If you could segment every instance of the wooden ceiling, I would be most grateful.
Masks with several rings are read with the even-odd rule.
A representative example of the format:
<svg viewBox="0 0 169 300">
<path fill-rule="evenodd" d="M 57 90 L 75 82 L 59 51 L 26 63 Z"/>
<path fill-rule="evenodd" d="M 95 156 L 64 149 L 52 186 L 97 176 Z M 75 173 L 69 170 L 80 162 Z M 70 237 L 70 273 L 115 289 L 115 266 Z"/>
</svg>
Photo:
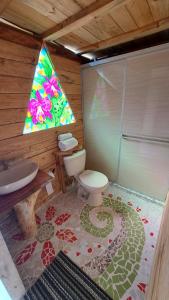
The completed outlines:
<svg viewBox="0 0 169 300">
<path fill-rule="evenodd" d="M 32 32 L 49 41 L 53 41 L 68 47 L 72 47 L 78 53 L 85 53 L 95 51 L 126 42 L 164 30 L 169 28 L 169 0 L 82 0 L 0 0 L 0 14 L 2 18 L 14 24 Z"/>
</svg>

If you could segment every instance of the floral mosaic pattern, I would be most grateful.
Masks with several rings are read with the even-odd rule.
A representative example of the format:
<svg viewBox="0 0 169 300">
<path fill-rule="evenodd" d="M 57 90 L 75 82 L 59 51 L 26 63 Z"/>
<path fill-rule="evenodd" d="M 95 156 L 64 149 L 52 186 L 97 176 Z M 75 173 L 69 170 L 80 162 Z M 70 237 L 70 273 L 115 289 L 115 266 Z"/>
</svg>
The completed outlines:
<svg viewBox="0 0 169 300">
<path fill-rule="evenodd" d="M 56 225 L 61 225 L 69 219 L 71 215 L 67 213 L 66 213 L 64 214 L 63 214 L 56 219 L 55 222 Z"/>
<path fill-rule="evenodd" d="M 128 206 L 121 201 L 112 199 L 111 197 L 104 198 L 104 199 L 103 206 L 112 208 L 115 212 L 121 215 L 122 219 L 121 225 L 122 229 L 118 236 L 102 254 L 102 255 L 94 258 L 93 261 L 88 262 L 83 268 L 89 275 L 92 272 L 93 268 L 98 270 L 95 275 L 99 277 L 95 277 L 95 281 L 115 300 L 121 299 L 126 290 L 131 286 L 136 276 L 140 266 L 140 262 L 145 239 L 144 228 L 139 216 L 134 209 Z M 81 212 L 81 222 L 82 226 L 86 229 L 86 224 L 89 223 L 89 219 L 84 212 L 93 208 L 88 206 Z M 103 210 L 101 215 L 105 217 L 109 220 L 111 218 L 111 214 L 105 213 L 105 215 Z M 96 235 L 95 226 L 90 226 L 90 233 Z"/>
<path fill-rule="evenodd" d="M 56 255 L 55 250 L 51 241 L 50 241 L 53 237 L 55 233 L 55 227 L 51 222 L 54 218 L 56 213 L 56 209 L 52 206 L 49 206 L 45 214 L 45 222 L 41 222 L 41 218 L 37 215 L 36 216 L 36 220 L 38 228 L 36 237 L 36 241 L 35 241 L 24 248 L 16 259 L 16 265 L 20 265 L 24 263 L 30 258 L 34 251 L 39 241 L 44 246 L 42 247 L 41 258 L 42 261 L 44 266 L 46 266 L 50 263 L 52 262 Z M 77 239 L 74 233 L 69 229 L 61 229 L 56 232 L 56 237 L 69 243 L 74 243 Z M 62 224 L 67 221 L 67 219 L 72 215 L 65 213 L 67 214 L 63 214 L 56 218 L 55 222 L 58 226 Z M 17 234 L 12 237 L 14 239 L 21 240 L 22 235 L 21 234 Z"/>
<path fill-rule="evenodd" d="M 73 232 L 69 229 L 63 230 L 65 229 L 62 229 L 56 232 L 56 236 L 60 239 L 68 242 L 71 243 L 75 242 L 77 239 Z"/>
<path fill-rule="evenodd" d="M 146 292 L 161 218 L 163 208 L 155 203 L 149 201 L 114 185 L 108 188 L 108 190 L 104 196 L 104 205 L 99 207 L 92 207 L 78 199 L 76 192 L 71 192 L 55 197 L 48 203 L 43 206 L 37 211 L 36 220 L 38 227 L 37 235 L 35 239 L 25 240 L 17 225 L 16 219 L 13 213 L 13 219 L 9 218 L 1 225 L 2 219 L 0 221 L 0 229 L 4 236 L 11 254 L 26 288 L 30 287 L 37 279 L 41 274 L 46 266 L 50 263 L 60 250 L 64 251 L 69 257 L 116 300 L 143 300 Z"/>
<path fill-rule="evenodd" d="M 27 246 L 26 247 L 19 255 L 16 260 L 16 264 L 18 265 L 22 264 L 30 258 L 34 251 L 37 244 L 37 241 L 33 242 L 35 243 L 30 244 Z"/>
<path fill-rule="evenodd" d="M 105 227 L 103 228 L 98 228 L 92 224 L 92 223 L 90 220 L 89 215 L 91 211 L 93 208 L 92 206 L 86 205 L 82 211 L 80 217 L 82 223 L 81 223 L 85 230 L 90 233 L 97 237 L 106 237 L 113 229 L 113 220 L 112 215 L 107 212 L 103 211 L 98 212 L 97 215 L 98 220 L 103 221 L 101 220 L 106 220 L 107 223 Z"/>
<path fill-rule="evenodd" d="M 43 246 L 43 250 L 41 254 L 41 258 L 44 265 L 46 266 L 51 263 L 55 256 L 55 251 L 51 242 L 50 241 L 46 241 Z"/>
<path fill-rule="evenodd" d="M 28 105 L 27 115 L 26 118 L 23 133 L 28 133 L 68 124 L 75 122 L 75 119 L 67 99 L 64 93 L 59 80 L 58 76 L 54 70 L 49 54 L 46 48 L 42 47 L 39 57 L 38 63 L 36 67 L 30 98 Z"/>
</svg>

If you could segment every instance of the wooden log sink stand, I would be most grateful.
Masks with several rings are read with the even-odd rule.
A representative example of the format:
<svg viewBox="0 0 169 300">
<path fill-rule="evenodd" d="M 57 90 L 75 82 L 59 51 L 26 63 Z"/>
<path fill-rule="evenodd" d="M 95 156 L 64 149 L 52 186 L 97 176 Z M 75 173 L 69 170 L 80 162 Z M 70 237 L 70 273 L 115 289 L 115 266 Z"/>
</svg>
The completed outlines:
<svg viewBox="0 0 169 300">
<path fill-rule="evenodd" d="M 2 213 L 13 208 L 14 208 L 15 211 L 21 228 L 24 234 L 25 238 L 30 238 L 36 235 L 37 228 L 36 223 L 34 207 L 35 207 L 36 200 L 42 187 L 46 186 L 46 184 L 52 180 L 52 177 L 50 176 L 46 173 L 40 170 L 39 170 L 37 174 L 37 175 L 33 181 L 21 189 L 17 191 L 13 192 L 9 194 L 0 196 L 0 213 Z"/>
</svg>

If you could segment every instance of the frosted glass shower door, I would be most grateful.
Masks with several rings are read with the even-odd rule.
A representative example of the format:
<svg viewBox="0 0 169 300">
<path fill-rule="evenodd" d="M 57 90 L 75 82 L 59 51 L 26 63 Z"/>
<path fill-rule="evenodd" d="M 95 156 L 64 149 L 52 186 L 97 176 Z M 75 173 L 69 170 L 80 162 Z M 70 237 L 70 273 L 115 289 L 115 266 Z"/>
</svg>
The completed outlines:
<svg viewBox="0 0 169 300">
<path fill-rule="evenodd" d="M 124 60 L 120 62 L 112 62 L 107 64 L 103 64 L 92 68 L 87 68 L 82 71 L 83 87 L 83 96 L 84 118 L 85 145 L 87 152 L 87 168 L 100 171 L 107 175 L 110 180 L 114 181 L 117 179 L 119 155 L 119 151 L 121 130 L 121 118 L 122 104 L 124 80 L 124 75 L 125 65 Z"/>
<path fill-rule="evenodd" d="M 120 163 L 118 183 L 124 186 L 164 201 L 169 187 L 169 49 L 127 59 L 126 86 L 124 102 L 123 123 L 123 136 L 121 146 Z"/>
</svg>

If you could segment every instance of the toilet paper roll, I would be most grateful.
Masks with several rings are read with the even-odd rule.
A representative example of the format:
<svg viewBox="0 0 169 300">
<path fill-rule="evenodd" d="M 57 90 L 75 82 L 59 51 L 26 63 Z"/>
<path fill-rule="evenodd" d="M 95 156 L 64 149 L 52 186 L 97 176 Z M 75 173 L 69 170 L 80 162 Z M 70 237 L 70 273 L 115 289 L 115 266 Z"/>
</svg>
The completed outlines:
<svg viewBox="0 0 169 300">
<path fill-rule="evenodd" d="M 65 140 L 71 138 L 72 138 L 72 133 L 66 133 L 64 134 L 60 134 L 58 137 L 59 142 L 60 141 Z"/>
<path fill-rule="evenodd" d="M 78 143 L 78 142 L 76 138 L 72 137 L 72 138 L 66 140 L 60 141 L 59 141 L 58 145 L 61 151 L 66 151 L 72 149 L 79 144 Z"/>
</svg>

